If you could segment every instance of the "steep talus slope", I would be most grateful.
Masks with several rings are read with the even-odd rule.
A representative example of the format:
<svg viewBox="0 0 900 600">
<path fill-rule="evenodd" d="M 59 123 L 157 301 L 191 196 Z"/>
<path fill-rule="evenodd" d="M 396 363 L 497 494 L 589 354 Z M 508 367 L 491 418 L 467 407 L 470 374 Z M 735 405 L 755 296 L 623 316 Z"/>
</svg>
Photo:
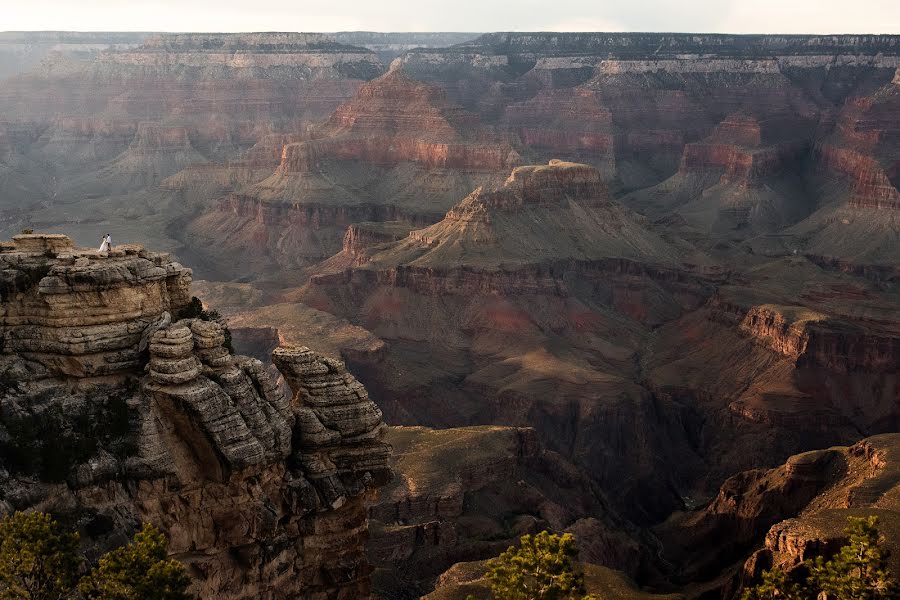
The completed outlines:
<svg viewBox="0 0 900 600">
<path fill-rule="evenodd" d="M 170 552 L 187 565 L 200 597 L 241 598 L 300 596 L 311 598 L 360 598 L 369 594 L 369 570 L 364 553 L 369 492 L 391 479 L 381 411 L 339 360 L 320 357 L 305 347 L 283 346 L 272 352 L 273 363 L 294 394 L 288 398 L 260 360 L 229 353 L 222 323 L 178 316 L 189 303 L 191 272 L 166 256 L 128 245 L 107 253 L 78 249 L 63 235 L 21 235 L 0 248 L 2 308 L 2 388 L 0 398 L 0 506 L 4 512 L 34 508 L 49 511 L 81 531 L 89 556 L 121 543 L 143 522 L 153 522 L 170 537 Z"/>
<path fill-rule="evenodd" d="M 769 115 L 759 118 L 743 114 L 732 114 L 717 125 L 710 136 L 685 146 L 678 173 L 659 185 L 632 193 L 623 201 L 653 218 L 664 218 L 681 222 L 689 229 L 713 237 L 739 235 L 746 238 L 751 233 L 777 231 L 809 215 L 813 209 L 812 202 L 805 197 L 801 175 L 802 158 L 807 151 L 813 126 L 812 120 L 790 115 Z"/>
<path fill-rule="evenodd" d="M 415 268 L 442 267 L 457 265 L 492 268 L 558 260 L 596 260 L 613 257 L 624 260 L 641 261 L 668 267 L 680 267 L 691 259 L 690 250 L 677 248 L 649 230 L 641 220 L 611 200 L 597 169 L 581 164 L 552 161 L 547 165 L 515 168 L 501 188 L 489 190 L 479 188 L 450 210 L 442 221 L 430 227 L 413 232 L 388 253 L 372 257 L 372 267 L 377 268 L 381 261 Z"/>
<path fill-rule="evenodd" d="M 867 96 L 847 102 L 838 116 L 836 130 L 816 144 L 814 154 L 817 160 L 816 185 L 821 197 L 819 211 L 787 231 L 802 240 L 804 251 L 810 255 L 844 269 L 857 268 L 858 272 L 883 279 L 897 277 L 897 246 L 900 240 L 900 178 L 900 79 L 895 78 L 892 83 Z M 861 267 L 874 266 L 867 274 Z"/>
</svg>

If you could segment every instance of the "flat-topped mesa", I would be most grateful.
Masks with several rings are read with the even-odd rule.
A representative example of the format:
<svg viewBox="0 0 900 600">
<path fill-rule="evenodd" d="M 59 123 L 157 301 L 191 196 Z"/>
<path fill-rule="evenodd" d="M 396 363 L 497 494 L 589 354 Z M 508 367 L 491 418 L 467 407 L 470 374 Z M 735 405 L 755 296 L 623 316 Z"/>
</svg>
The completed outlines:
<svg viewBox="0 0 900 600">
<path fill-rule="evenodd" d="M 341 362 L 324 358 L 305 348 L 278 348 L 272 358 L 296 394 L 289 400 L 261 360 L 231 353 L 227 324 L 192 303 L 190 291 L 191 272 L 167 256 L 132 245 L 117 246 L 109 252 L 79 249 L 63 234 L 22 234 L 0 247 L 0 513 L 37 507 L 79 520 L 100 515 L 112 525 L 84 539 L 91 552 L 106 550 L 141 522 L 153 522 L 170 537 L 170 551 L 190 564 L 196 593 L 203 598 L 294 597 L 366 598 L 369 594 L 369 570 L 364 551 L 368 492 L 391 478 L 381 412 Z"/>
<path fill-rule="evenodd" d="M 508 269 L 513 266 L 549 264 L 555 261 L 628 261 L 679 268 L 685 265 L 709 264 L 710 260 L 685 243 L 667 241 L 654 232 L 645 220 L 611 199 L 597 169 L 588 165 L 553 160 L 548 164 L 514 168 L 503 184 L 479 187 L 446 213 L 444 219 L 426 228 L 413 230 L 403 240 L 372 247 L 363 268 L 376 270 L 397 268 L 401 266 L 434 269 Z"/>
<path fill-rule="evenodd" d="M 442 49 L 427 48 L 413 49 L 394 62 L 416 73 L 442 67 L 452 71 L 463 67 L 497 71 L 510 70 L 595 71 L 599 74 L 651 73 L 665 71 L 672 73 L 761 73 L 776 74 L 797 69 L 819 69 L 835 64 L 894 70 L 900 63 L 900 35 L 761 35 L 579 32 L 553 33 L 487 33 L 469 42 Z"/>
<path fill-rule="evenodd" d="M 503 184 L 492 189 L 478 188 L 447 213 L 444 221 L 481 221 L 489 224 L 493 211 L 514 212 L 527 208 L 562 206 L 569 200 L 576 200 L 593 206 L 609 202 L 609 195 L 597 169 L 588 165 L 552 160 L 546 165 L 517 166 Z M 420 232 L 412 232 L 415 237 Z"/>
<path fill-rule="evenodd" d="M 503 187 L 516 189 L 526 203 L 561 202 L 567 198 L 580 199 L 608 199 L 608 193 L 597 169 L 587 165 L 553 159 L 546 165 L 534 165 L 518 167 L 514 169 Z"/>
<path fill-rule="evenodd" d="M 164 34 L 148 38 L 142 45 L 134 48 L 105 50 L 99 57 L 99 64 L 113 65 L 129 70 L 140 70 L 151 73 L 183 72 L 194 69 L 207 69 L 230 72 L 234 74 L 271 72 L 291 78 L 307 78 L 314 77 L 339 78 L 345 73 L 351 73 L 363 79 L 369 79 L 381 73 L 382 67 L 376 55 L 368 49 L 339 43 L 323 34 L 289 33 L 259 33 L 255 34 Z"/>
</svg>

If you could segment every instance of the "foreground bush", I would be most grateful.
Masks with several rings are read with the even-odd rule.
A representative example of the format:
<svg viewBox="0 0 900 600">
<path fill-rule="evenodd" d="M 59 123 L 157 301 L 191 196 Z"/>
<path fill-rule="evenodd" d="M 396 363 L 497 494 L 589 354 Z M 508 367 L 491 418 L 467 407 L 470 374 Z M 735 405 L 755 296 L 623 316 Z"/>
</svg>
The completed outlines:
<svg viewBox="0 0 900 600">
<path fill-rule="evenodd" d="M 792 581 L 789 575 L 777 567 L 762 574 L 762 582 L 744 592 L 743 600 L 884 600 L 900 598 L 900 589 L 891 575 L 887 565 L 887 552 L 882 546 L 877 526 L 878 520 L 874 515 L 866 518 L 849 517 L 846 531 L 848 541 L 835 556 L 827 560 L 821 556 L 806 561 L 804 565 L 808 574 L 802 581 Z"/>
<path fill-rule="evenodd" d="M 187 600 L 193 597 L 187 592 L 190 579 L 183 564 L 167 557 L 167 541 L 164 535 L 151 525 L 145 524 L 132 543 L 104 554 L 96 566 L 81 577 L 87 561 L 79 554 L 78 534 L 65 532 L 49 515 L 37 512 L 27 513 L 19 512 L 0 521 L 0 600 L 57 600 L 68 599 L 103 600 Z"/>
<path fill-rule="evenodd" d="M 544 531 L 534 536 L 528 535 L 522 536 L 519 547 L 511 547 L 498 557 L 488 561 L 486 576 L 491 585 L 491 592 L 494 598 L 506 600 L 581 600 L 586 598 L 583 573 L 578 570 L 575 560 L 577 555 L 572 534 L 557 535 Z"/>
</svg>

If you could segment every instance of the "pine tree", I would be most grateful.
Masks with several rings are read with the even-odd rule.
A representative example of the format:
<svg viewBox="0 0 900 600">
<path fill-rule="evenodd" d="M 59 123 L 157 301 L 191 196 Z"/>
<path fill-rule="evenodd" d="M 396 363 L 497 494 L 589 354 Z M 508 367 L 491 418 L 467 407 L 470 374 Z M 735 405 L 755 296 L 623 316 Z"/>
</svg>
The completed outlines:
<svg viewBox="0 0 900 600">
<path fill-rule="evenodd" d="M 508 600 L 581 600 L 585 598 L 584 576 L 576 567 L 574 560 L 577 554 L 572 534 L 557 535 L 544 531 L 534 536 L 528 535 L 522 536 L 519 547 L 511 547 L 498 557 L 489 561 L 486 576 L 491 584 L 491 591 L 494 598 Z"/>
<path fill-rule="evenodd" d="M 78 551 L 79 538 L 77 534 L 65 532 L 50 515 L 38 512 L 18 512 L 0 521 L 0 600 L 55 600 L 66 597 L 74 590 L 81 561 Z"/>
<path fill-rule="evenodd" d="M 79 583 L 79 589 L 88 600 L 187 600 L 193 597 L 186 591 L 191 581 L 185 568 L 179 561 L 167 558 L 167 541 L 164 535 L 150 524 L 145 524 L 132 543 L 109 552 L 101 558 L 97 567 Z"/>
<path fill-rule="evenodd" d="M 877 528 L 878 520 L 875 515 L 864 518 L 848 517 L 848 526 L 845 531 L 849 540 L 832 559 L 825 561 L 822 557 L 818 557 L 811 566 L 809 579 L 813 587 L 828 600 L 876 600 L 900 597 L 896 583 L 891 577 L 887 564 L 887 553 L 881 548 L 879 533 Z"/>
<path fill-rule="evenodd" d="M 752 588 L 747 589 L 742 596 L 742 600 L 807 600 L 808 598 L 803 587 L 796 583 L 789 581 L 787 576 L 782 569 L 774 568 L 762 573 L 762 580 L 760 584 Z"/>
<path fill-rule="evenodd" d="M 764 573 L 760 584 L 745 591 L 742 600 L 894 600 L 900 598 L 900 589 L 892 577 L 887 565 L 887 553 L 882 547 L 877 527 L 878 517 L 872 516 L 865 518 L 849 517 L 845 532 L 849 540 L 835 556 L 827 560 L 821 556 L 805 561 L 809 575 L 802 583 L 792 582 L 783 570 L 775 568 Z"/>
</svg>

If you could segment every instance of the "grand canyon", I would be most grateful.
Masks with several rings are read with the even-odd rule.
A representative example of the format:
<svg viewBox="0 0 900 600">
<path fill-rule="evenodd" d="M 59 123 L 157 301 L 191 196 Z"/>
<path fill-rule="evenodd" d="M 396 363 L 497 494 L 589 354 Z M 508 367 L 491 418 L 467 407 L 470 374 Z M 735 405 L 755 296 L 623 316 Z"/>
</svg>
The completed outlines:
<svg viewBox="0 0 900 600">
<path fill-rule="evenodd" d="M 0 375 L 0 515 L 31 509 L 51 512 L 78 528 L 89 557 L 123 544 L 146 520 L 164 531 L 200 598 L 490 598 L 484 564 L 529 532 L 573 533 L 590 594 L 602 599 L 733 599 L 773 564 L 788 569 L 841 545 L 847 516 L 877 515 L 893 572 L 900 575 L 900 35 L 756 35 L 645 33 L 157 33 L 0 32 Z M 112 250 L 95 250 L 108 232 Z"/>
</svg>

